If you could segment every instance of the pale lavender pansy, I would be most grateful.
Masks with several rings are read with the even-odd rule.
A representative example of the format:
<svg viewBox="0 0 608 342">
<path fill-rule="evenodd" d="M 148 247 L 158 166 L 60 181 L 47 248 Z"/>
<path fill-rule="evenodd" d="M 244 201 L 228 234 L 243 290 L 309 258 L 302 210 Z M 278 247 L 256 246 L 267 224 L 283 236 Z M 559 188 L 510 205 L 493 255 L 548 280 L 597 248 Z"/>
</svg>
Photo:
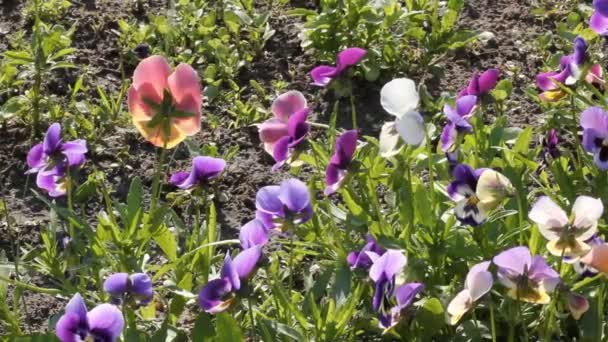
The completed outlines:
<svg viewBox="0 0 608 342">
<path fill-rule="evenodd" d="M 490 261 L 485 261 L 472 266 L 466 277 L 464 289 L 455 296 L 449 304 L 447 308 L 450 324 L 454 325 L 458 323 L 462 316 L 472 309 L 476 301 L 477 301 L 491 290 L 493 283 L 493 276 L 488 270 L 490 265 Z"/>
<path fill-rule="evenodd" d="M 266 186 L 258 190 L 256 197 L 256 218 L 262 222 L 267 229 L 277 228 L 282 230 L 286 228 L 286 225 L 296 224 L 301 224 L 307 221 L 311 218 L 313 213 L 309 190 L 305 183 L 297 179 L 287 179 L 279 185 Z"/>
<path fill-rule="evenodd" d="M 272 170 L 277 170 L 288 161 L 294 149 L 305 140 L 305 138 L 309 131 L 309 126 L 306 120 L 310 112 L 304 95 L 298 91 L 289 91 L 277 97 L 270 108 L 274 117 L 259 125 L 258 129 L 260 140 L 263 142 L 265 151 L 274 157 L 275 163 Z"/>
<path fill-rule="evenodd" d="M 366 237 L 366 243 L 362 249 L 358 252 L 354 251 L 349 253 L 347 257 L 347 261 L 351 269 L 369 269 L 373 262 L 367 252 L 372 252 L 379 256 L 383 255 L 386 250 L 381 246 L 377 242 L 369 232 Z"/>
<path fill-rule="evenodd" d="M 592 249 L 585 241 L 590 239 L 596 234 L 598 221 L 603 212 L 603 205 L 600 199 L 596 199 L 588 196 L 579 196 L 575 201 L 572 207 L 572 214 L 570 217 L 554 202 L 548 196 L 543 196 L 536 201 L 529 214 L 529 218 L 536 223 L 541 234 L 548 240 L 547 249 L 550 253 L 556 256 L 569 257 L 579 257 L 584 255 Z"/>
<path fill-rule="evenodd" d="M 585 150 L 593 154 L 595 164 L 602 170 L 608 170 L 608 112 L 599 107 L 590 107 L 581 113 L 580 118 L 580 124 L 583 129 L 583 139 L 582 144 Z"/>
<path fill-rule="evenodd" d="M 443 111 L 447 118 L 447 122 L 441 134 L 441 147 L 444 152 L 451 152 L 455 149 L 459 135 L 462 134 L 471 132 L 473 128 L 469 121 L 474 114 L 478 98 L 474 95 L 466 95 L 456 99 L 455 107 L 446 104 Z"/>
<path fill-rule="evenodd" d="M 114 342 L 119 338 L 122 333 L 124 326 L 124 319 L 120 310 L 115 306 L 111 304 L 102 304 L 88 311 L 85 303 L 81 295 L 77 293 L 72 298 L 66 306 L 65 313 L 61 316 L 56 325 L 56 329 L 55 333 L 61 342 L 94 341 Z"/>
<path fill-rule="evenodd" d="M 350 130 L 343 133 L 336 139 L 335 150 L 326 169 L 326 187 L 323 193 L 327 196 L 333 194 L 340 188 L 344 181 L 349 170 L 356 148 L 358 135 L 357 130 Z"/>
<path fill-rule="evenodd" d="M 43 142 L 32 147 L 27 156 L 27 163 L 29 167 L 25 174 L 37 173 L 37 177 L 36 182 L 38 187 L 44 190 L 52 197 L 58 197 L 66 194 L 65 176 L 69 169 L 81 166 L 85 161 L 85 155 L 87 152 L 86 141 L 82 139 L 64 142 L 61 137 L 61 127 L 59 123 L 54 123 L 48 128 Z"/>
<path fill-rule="evenodd" d="M 266 244 L 269 240 L 269 232 L 264 225 L 263 222 L 257 219 L 253 219 L 241 227 L 239 234 L 239 238 L 241 245 L 242 249 L 247 249 L 256 246 L 262 246 Z"/>
<path fill-rule="evenodd" d="M 204 156 L 198 156 L 193 158 L 191 171 L 189 172 L 180 171 L 173 174 L 170 179 L 170 183 L 181 189 L 190 189 L 200 185 L 204 185 L 221 174 L 227 164 L 223 159 Z"/>
<path fill-rule="evenodd" d="M 538 255 L 532 256 L 528 248 L 523 246 L 512 248 L 502 252 L 493 258 L 493 262 L 498 268 L 497 273 L 498 279 L 503 285 L 509 289 L 508 294 L 512 298 L 523 301 L 533 303 L 546 304 L 550 302 L 550 298 L 548 293 L 552 292 L 560 281 L 560 277 L 558 273 L 547 264 L 543 257 Z"/>
<path fill-rule="evenodd" d="M 458 98 L 463 97 L 469 95 L 473 95 L 479 97 L 483 95 L 487 94 L 495 88 L 497 84 L 500 74 L 500 70 L 491 68 L 487 70 L 480 74 L 474 73 L 467 87 L 461 90 L 458 95 Z"/>
<path fill-rule="evenodd" d="M 261 246 L 254 246 L 241 252 L 233 260 L 228 253 L 226 256 L 221 271 L 220 277 L 209 281 L 201 290 L 199 294 L 199 305 L 206 313 L 214 314 L 222 312 L 229 308 L 235 298 L 235 294 L 240 290 L 244 281 L 250 277 L 262 255 Z"/>
<path fill-rule="evenodd" d="M 331 83 L 331 81 L 339 77 L 344 71 L 360 62 L 367 54 L 367 50 L 356 47 L 348 48 L 338 53 L 337 58 L 336 66 L 320 65 L 312 69 L 310 73 L 314 85 L 322 87 L 325 87 Z"/>
<path fill-rule="evenodd" d="M 103 287 L 105 292 L 111 295 L 116 303 L 120 303 L 129 296 L 136 301 L 138 305 L 146 305 L 150 303 L 154 296 L 152 280 L 146 273 L 136 273 L 130 274 L 121 272 L 110 275 L 104 282 Z"/>
</svg>

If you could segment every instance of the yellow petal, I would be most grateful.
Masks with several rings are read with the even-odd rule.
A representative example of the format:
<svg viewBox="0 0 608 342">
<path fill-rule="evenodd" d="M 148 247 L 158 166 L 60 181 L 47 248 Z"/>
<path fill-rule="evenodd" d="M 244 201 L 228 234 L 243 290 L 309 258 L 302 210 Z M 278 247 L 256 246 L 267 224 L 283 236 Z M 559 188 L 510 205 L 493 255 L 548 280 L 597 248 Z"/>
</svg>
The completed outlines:
<svg viewBox="0 0 608 342">
<path fill-rule="evenodd" d="M 543 102 L 556 102 L 568 94 L 560 89 L 556 89 L 556 90 L 547 91 L 542 93 L 540 97 Z"/>
<path fill-rule="evenodd" d="M 588 253 L 591 249 L 589 245 L 584 242 L 578 240 L 568 241 L 559 240 L 553 240 L 547 243 L 547 249 L 552 255 L 560 257 L 563 255 L 565 257 L 579 257 L 584 255 Z"/>
<path fill-rule="evenodd" d="M 148 121 L 133 121 L 134 124 L 139 131 L 145 139 L 154 145 L 158 147 L 170 149 L 174 147 L 184 140 L 187 137 L 173 125 L 170 128 L 170 133 L 168 137 L 165 136 L 162 125 L 157 125 L 154 127 L 148 127 Z"/>
<path fill-rule="evenodd" d="M 519 291 L 525 293 L 519 293 L 518 297 L 517 289 L 513 288 L 508 291 L 509 296 L 514 299 L 519 300 L 530 303 L 541 304 L 548 304 L 550 301 L 550 297 L 542 286 L 535 289 L 530 289 L 527 291 Z"/>
<path fill-rule="evenodd" d="M 505 198 L 512 195 L 514 191 L 511 183 L 507 177 L 496 171 L 489 169 L 482 173 L 478 181 L 476 194 L 484 208 L 488 211 L 495 209 Z"/>
</svg>

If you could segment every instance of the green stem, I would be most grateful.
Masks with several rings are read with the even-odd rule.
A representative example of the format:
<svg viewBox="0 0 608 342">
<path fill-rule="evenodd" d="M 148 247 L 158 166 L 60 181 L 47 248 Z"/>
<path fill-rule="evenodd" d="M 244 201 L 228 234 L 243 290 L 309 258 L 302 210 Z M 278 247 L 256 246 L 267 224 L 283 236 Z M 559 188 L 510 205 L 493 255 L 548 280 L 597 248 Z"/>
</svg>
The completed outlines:
<svg viewBox="0 0 608 342">
<path fill-rule="evenodd" d="M 167 151 L 166 147 L 161 149 L 159 160 L 158 158 L 153 180 L 152 189 L 152 196 L 151 203 L 150 212 L 153 212 L 157 207 L 160 195 L 161 182 L 160 180 L 162 175 L 163 165 L 166 158 Z"/>
<path fill-rule="evenodd" d="M 351 116 L 352 123 L 352 127 L 353 129 L 357 129 L 357 116 L 354 98 L 354 96 L 351 88 L 350 96 Z"/>
<path fill-rule="evenodd" d="M 0 276 L 0 281 L 2 281 L 10 284 L 16 287 L 36 292 L 41 293 L 52 295 L 57 295 L 62 293 L 63 292 L 57 289 L 45 288 L 44 288 L 33 285 L 27 284 L 17 280 L 12 279 L 2 276 Z"/>
<path fill-rule="evenodd" d="M 34 137 L 38 131 L 40 123 L 40 94 L 42 82 L 42 73 L 41 69 L 42 57 L 42 50 L 39 26 L 40 22 L 39 13 L 39 0 L 34 0 L 35 14 L 34 28 L 33 33 L 35 41 L 34 47 L 35 51 L 34 66 L 35 67 L 34 82 L 32 89 L 33 96 L 32 103 L 32 137 Z"/>
<path fill-rule="evenodd" d="M 253 309 L 253 305 L 252 303 L 253 301 L 252 296 L 249 296 L 247 302 L 248 300 L 248 306 L 251 323 L 251 335 L 253 339 L 256 335 L 255 320 Z"/>
<path fill-rule="evenodd" d="M 603 341 L 604 329 L 604 324 L 603 326 L 604 318 L 604 302 L 605 290 L 606 282 L 602 281 L 599 287 L 597 294 L 597 318 L 596 322 L 598 322 L 599 326 L 599 331 L 597 335 L 597 341 L 599 342 Z"/>
<path fill-rule="evenodd" d="M 491 328 L 492 342 L 496 342 L 497 341 L 496 336 L 495 317 L 494 312 L 494 304 L 490 294 L 489 302 L 490 312 Z"/>
</svg>

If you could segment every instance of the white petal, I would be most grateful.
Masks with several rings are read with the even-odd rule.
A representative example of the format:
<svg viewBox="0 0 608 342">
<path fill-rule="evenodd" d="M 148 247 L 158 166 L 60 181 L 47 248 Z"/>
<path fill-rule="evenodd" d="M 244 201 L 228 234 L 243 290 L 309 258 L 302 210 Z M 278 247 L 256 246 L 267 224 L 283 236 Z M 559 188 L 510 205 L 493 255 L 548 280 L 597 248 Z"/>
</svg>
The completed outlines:
<svg viewBox="0 0 608 342">
<path fill-rule="evenodd" d="M 574 215 L 574 220 L 573 225 L 578 228 L 595 228 L 598 220 L 601 216 L 603 212 L 603 205 L 600 199 L 593 198 L 588 196 L 579 196 L 576 200 L 573 206 L 572 211 Z"/>
<path fill-rule="evenodd" d="M 466 281 L 467 289 L 469 290 L 471 298 L 476 301 L 484 295 L 489 292 L 492 287 L 493 283 L 493 278 L 491 273 L 487 271 L 484 271 L 476 273 L 471 277 L 467 277 L 467 283 Z"/>
<path fill-rule="evenodd" d="M 425 130 L 424 121 L 420 113 L 412 111 L 405 114 L 400 118 L 395 121 L 396 129 L 399 134 L 404 141 L 408 144 L 413 145 L 420 145 L 425 137 Z"/>
<path fill-rule="evenodd" d="M 465 313 L 469 311 L 472 305 L 472 299 L 468 290 L 466 289 L 456 295 L 448 305 L 447 308 L 447 312 L 450 317 L 450 324 L 455 325 L 462 317 Z"/>
<path fill-rule="evenodd" d="M 385 158 L 391 157 L 399 153 L 403 145 L 400 138 L 395 126 L 395 122 L 386 122 L 382 127 L 379 138 L 379 151 L 381 156 Z"/>
<path fill-rule="evenodd" d="M 529 214 L 529 218 L 538 225 L 539 230 L 544 237 L 549 240 L 554 240 L 559 238 L 560 234 L 550 229 L 553 228 L 560 228 L 566 226 L 568 223 L 568 218 L 565 212 L 554 202 L 548 196 L 543 196 L 534 204 Z"/>
<path fill-rule="evenodd" d="M 381 91 L 381 105 L 388 113 L 398 117 L 398 118 L 402 116 L 406 113 L 415 110 L 418 106 L 420 99 L 415 83 L 413 80 L 406 78 L 399 78 L 391 81 L 384 85 Z"/>
</svg>

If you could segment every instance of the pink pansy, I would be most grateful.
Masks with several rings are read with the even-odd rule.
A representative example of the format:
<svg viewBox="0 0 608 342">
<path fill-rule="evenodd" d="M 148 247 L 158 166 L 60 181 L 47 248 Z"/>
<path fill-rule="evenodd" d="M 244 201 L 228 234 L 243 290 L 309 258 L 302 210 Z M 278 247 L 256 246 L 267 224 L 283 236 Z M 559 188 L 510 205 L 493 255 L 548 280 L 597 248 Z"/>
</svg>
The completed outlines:
<svg viewBox="0 0 608 342">
<path fill-rule="evenodd" d="M 187 137 L 198 133 L 201 128 L 201 112 L 202 102 L 200 82 L 196 71 L 189 65 L 182 63 L 177 66 L 172 74 L 170 66 L 164 57 L 156 55 L 142 60 L 135 69 L 133 77 L 133 82 L 128 92 L 128 107 L 134 124 L 146 140 L 159 147 L 173 148 Z"/>
</svg>

